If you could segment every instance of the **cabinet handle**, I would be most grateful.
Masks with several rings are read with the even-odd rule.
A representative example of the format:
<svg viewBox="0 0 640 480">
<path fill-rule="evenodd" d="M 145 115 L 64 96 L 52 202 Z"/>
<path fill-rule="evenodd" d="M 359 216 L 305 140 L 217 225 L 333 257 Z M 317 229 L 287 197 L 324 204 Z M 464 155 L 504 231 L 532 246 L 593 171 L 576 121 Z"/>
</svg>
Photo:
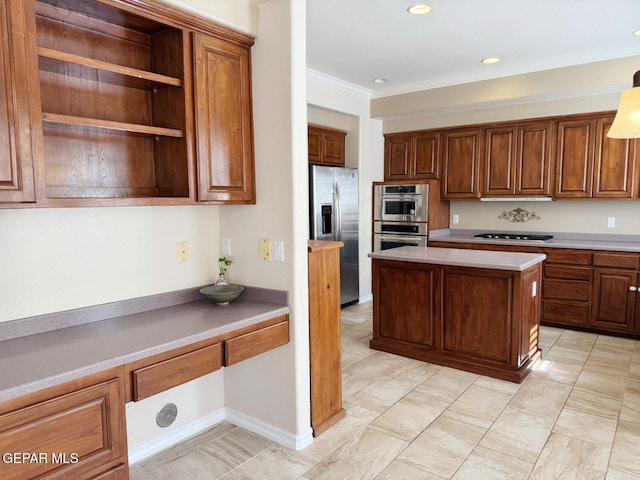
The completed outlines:
<svg viewBox="0 0 640 480">
<path fill-rule="evenodd" d="M 629 291 L 634 292 L 635 292 L 639 289 L 635 286 L 630 286 L 629 289 Z"/>
</svg>

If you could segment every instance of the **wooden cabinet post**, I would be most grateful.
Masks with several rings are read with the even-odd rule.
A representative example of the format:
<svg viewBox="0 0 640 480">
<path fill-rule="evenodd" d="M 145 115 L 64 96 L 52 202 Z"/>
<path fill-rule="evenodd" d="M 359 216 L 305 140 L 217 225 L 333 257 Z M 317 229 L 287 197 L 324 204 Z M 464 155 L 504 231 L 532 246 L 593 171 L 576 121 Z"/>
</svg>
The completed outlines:
<svg viewBox="0 0 640 480">
<path fill-rule="evenodd" d="M 315 436 L 319 435 L 345 416 L 346 413 L 342 406 L 341 332 L 340 315 L 340 250 L 343 246 L 343 242 L 311 240 L 308 247 L 309 277 L 309 326 L 310 348 L 311 398 L 311 425 Z"/>
</svg>

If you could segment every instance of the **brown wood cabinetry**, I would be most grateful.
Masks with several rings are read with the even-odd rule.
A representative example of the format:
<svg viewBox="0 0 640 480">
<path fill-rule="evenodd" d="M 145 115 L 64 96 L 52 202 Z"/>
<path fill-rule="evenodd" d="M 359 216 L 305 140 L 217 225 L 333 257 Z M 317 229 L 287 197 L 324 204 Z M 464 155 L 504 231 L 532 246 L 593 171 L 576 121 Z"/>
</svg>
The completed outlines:
<svg viewBox="0 0 640 480">
<path fill-rule="evenodd" d="M 0 164 L 0 202 L 36 202 L 34 206 L 142 205 L 178 205 L 198 202 L 243 204 L 255 203 L 250 54 L 253 39 L 154 0 L 106 2 L 94 0 L 28 0 L 12 0 L 3 4 L 0 20 L 3 24 L 0 83 L 6 85 L 7 99 L 0 102 L 0 148 L 5 154 Z"/>
<path fill-rule="evenodd" d="M 373 259 L 374 322 L 373 337 L 370 343 L 372 348 L 507 380 L 519 382 L 529 373 L 528 365 L 539 357 L 538 332 L 540 300 L 537 290 L 541 280 L 541 264 L 536 265 L 524 271 L 513 271 L 433 265 L 417 262 Z"/>
<path fill-rule="evenodd" d="M 590 326 L 597 329 L 608 331 L 626 333 L 633 333 L 636 327 L 636 313 L 639 260 L 640 255 L 633 253 L 593 252 L 593 306 Z"/>
<path fill-rule="evenodd" d="M 255 191 L 251 89 L 250 51 L 247 46 L 234 44 L 221 39 L 194 33 L 195 72 L 196 134 L 198 153 L 198 200 L 255 204 Z"/>
<path fill-rule="evenodd" d="M 225 366 L 230 366 L 278 347 L 284 345 L 289 342 L 289 323 L 287 318 L 286 320 L 273 325 L 268 326 L 225 340 Z"/>
<path fill-rule="evenodd" d="M 556 172 L 556 179 L 554 197 L 559 198 L 587 198 L 591 196 L 593 175 L 593 159 L 595 132 L 595 119 L 589 118 L 582 118 L 574 120 L 566 120 L 558 122 L 558 130 Z"/>
<path fill-rule="evenodd" d="M 15 462 L 2 462 L 2 478 L 6 480 L 23 480 L 41 478 L 63 478 L 86 479 L 94 478 L 123 479 L 128 478 L 124 401 L 124 386 L 121 369 L 114 369 L 0 404 L 0 451 L 20 455 L 27 452 L 37 457 L 25 460 L 21 458 Z"/>
<path fill-rule="evenodd" d="M 440 140 L 441 134 L 426 132 L 418 134 L 397 136 L 393 134 L 385 135 L 385 146 L 384 177 L 386 181 L 395 180 L 407 180 L 434 179 L 438 178 L 439 171 Z"/>
<path fill-rule="evenodd" d="M 310 241 L 308 248 L 309 276 L 309 322 L 311 401 L 311 425 L 315 436 L 319 435 L 345 416 L 346 412 L 342 406 L 341 332 L 340 313 L 340 250 L 343 246 L 343 242 L 319 241 Z"/>
<path fill-rule="evenodd" d="M 31 54 L 34 46 L 30 45 L 32 31 L 34 30 L 32 4 L 21 0 L 5 0 L 0 6 L 0 104 L 0 202 L 32 202 L 36 201 L 34 167 L 40 155 L 37 130 L 32 131 L 32 126 L 39 123 L 38 109 L 33 106 L 38 101 L 37 86 L 32 83 L 38 81 L 30 74 L 36 67 L 36 60 Z"/>
<path fill-rule="evenodd" d="M 479 186 L 480 164 L 482 156 L 482 129 L 470 129 L 468 130 L 455 130 L 447 132 L 443 135 L 442 166 L 443 171 L 442 186 L 442 199 L 474 199 L 480 197 Z"/>
<path fill-rule="evenodd" d="M 638 198 L 638 174 L 637 139 L 611 139 L 606 136 L 615 116 L 611 115 L 596 120 L 596 135 L 595 154 L 593 174 L 593 186 L 592 197 L 597 198 Z"/>
<path fill-rule="evenodd" d="M 533 196 L 550 195 L 551 191 L 550 179 L 553 156 L 553 122 L 533 122 L 525 125 L 507 124 L 503 126 L 485 129 L 485 151 L 483 159 L 483 178 L 481 192 L 482 196 L 511 196 L 515 195 L 524 196 Z"/>
<path fill-rule="evenodd" d="M 318 126 L 308 125 L 308 159 L 309 163 L 314 163 L 338 166 L 345 166 L 346 158 L 346 138 L 347 132 Z"/>
</svg>

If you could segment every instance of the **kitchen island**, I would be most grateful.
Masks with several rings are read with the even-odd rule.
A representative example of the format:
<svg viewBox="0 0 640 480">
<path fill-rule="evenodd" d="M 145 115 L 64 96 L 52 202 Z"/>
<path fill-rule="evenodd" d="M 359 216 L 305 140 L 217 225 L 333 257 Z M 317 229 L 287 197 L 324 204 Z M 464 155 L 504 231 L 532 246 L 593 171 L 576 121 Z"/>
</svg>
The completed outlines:
<svg viewBox="0 0 640 480">
<path fill-rule="evenodd" d="M 538 344 L 540 312 L 540 287 L 542 266 L 545 256 L 541 254 L 483 251 L 428 247 L 411 247 L 407 246 L 368 254 L 372 259 L 372 272 L 374 305 L 373 336 L 370 348 L 518 383 L 524 379 L 541 354 Z"/>
</svg>

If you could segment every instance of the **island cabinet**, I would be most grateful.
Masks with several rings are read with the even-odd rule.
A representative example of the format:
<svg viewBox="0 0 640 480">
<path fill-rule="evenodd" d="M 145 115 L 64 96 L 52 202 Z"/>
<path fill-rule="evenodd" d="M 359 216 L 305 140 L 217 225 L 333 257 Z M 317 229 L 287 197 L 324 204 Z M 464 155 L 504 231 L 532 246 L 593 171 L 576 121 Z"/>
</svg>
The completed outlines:
<svg viewBox="0 0 640 480">
<path fill-rule="evenodd" d="M 403 180 L 437 179 L 439 175 L 441 133 L 424 132 L 410 135 L 385 134 L 384 181 Z"/>
<path fill-rule="evenodd" d="M 309 330 L 311 398 L 311 424 L 314 436 L 318 436 L 344 417 L 346 413 L 342 405 L 341 331 L 340 310 L 340 250 L 343 246 L 343 242 L 311 240 L 308 245 L 309 281 Z"/>
<path fill-rule="evenodd" d="M 35 184 L 35 165 L 40 155 L 37 131 L 32 133 L 32 126 L 39 123 L 39 115 L 37 105 L 37 81 L 30 73 L 37 68 L 37 61 L 31 54 L 35 46 L 31 45 L 31 33 L 35 29 L 33 7 L 32 3 L 21 0 L 5 0 L 0 6 L 0 113 L 0 202 L 32 202 L 36 201 Z"/>
<path fill-rule="evenodd" d="M 3 53 L 0 57 L 0 82 L 6 85 L 11 102 L 3 101 L 0 114 L 0 148 L 7 152 L 0 164 L 0 201 L 36 201 L 36 206 L 177 205 L 198 203 L 237 204 L 255 203 L 250 50 L 254 39 L 155 0 L 13 0 L 2 3 Z M 7 132 L 15 138 L 9 143 Z"/>
<path fill-rule="evenodd" d="M 342 131 L 325 127 L 321 127 L 313 125 L 308 125 L 308 162 L 314 164 L 322 164 L 336 166 L 345 166 L 346 158 L 346 138 L 347 132 Z"/>
<path fill-rule="evenodd" d="M 411 261 L 373 258 L 374 327 L 371 348 L 515 382 L 521 382 L 529 372 L 532 365 L 539 357 L 538 338 L 540 311 L 540 298 L 541 264 L 537 263 L 519 271 L 514 270 L 434 264 Z M 448 256 L 457 256 L 454 249 Z"/>
<path fill-rule="evenodd" d="M 124 398 L 124 382 L 121 368 L 117 368 L 44 390 L 0 404 L 0 450 L 3 454 L 1 471 L 3 480 L 56 479 L 93 479 L 128 480 L 128 474 Z"/>
</svg>

